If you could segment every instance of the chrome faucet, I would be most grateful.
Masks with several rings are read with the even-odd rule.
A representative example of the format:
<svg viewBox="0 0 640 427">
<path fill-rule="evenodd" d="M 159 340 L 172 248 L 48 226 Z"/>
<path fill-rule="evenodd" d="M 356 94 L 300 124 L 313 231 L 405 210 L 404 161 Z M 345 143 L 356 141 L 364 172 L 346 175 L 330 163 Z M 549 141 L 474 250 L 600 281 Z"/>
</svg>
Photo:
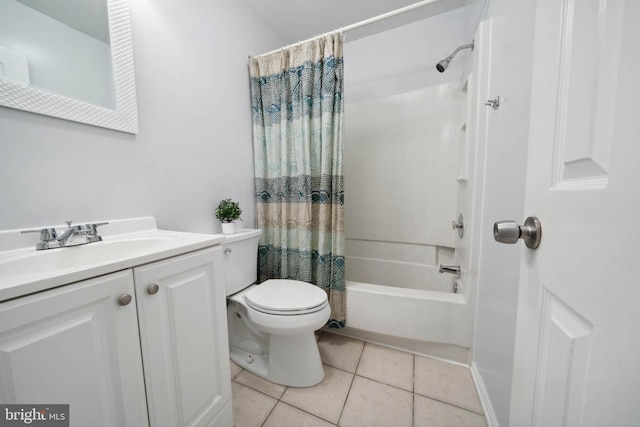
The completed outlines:
<svg viewBox="0 0 640 427">
<path fill-rule="evenodd" d="M 44 250 L 56 248 L 82 245 L 103 240 L 101 236 L 97 234 L 97 226 L 108 224 L 108 222 L 71 226 L 72 221 L 66 221 L 68 228 L 61 233 L 54 228 L 49 228 L 29 230 L 25 230 L 20 233 L 27 233 L 40 232 L 40 242 L 37 243 L 36 250 Z"/>
<path fill-rule="evenodd" d="M 461 276 L 461 266 L 448 265 L 444 265 L 440 264 L 439 273 L 446 273 L 453 274 L 459 277 Z"/>
</svg>

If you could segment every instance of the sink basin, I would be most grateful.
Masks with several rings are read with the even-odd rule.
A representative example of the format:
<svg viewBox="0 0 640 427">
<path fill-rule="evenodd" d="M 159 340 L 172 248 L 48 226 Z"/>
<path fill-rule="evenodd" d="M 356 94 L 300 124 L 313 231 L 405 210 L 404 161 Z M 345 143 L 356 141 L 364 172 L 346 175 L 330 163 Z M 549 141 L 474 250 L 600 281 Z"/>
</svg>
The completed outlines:
<svg viewBox="0 0 640 427">
<path fill-rule="evenodd" d="M 147 263 L 216 245 L 224 241 L 224 237 L 216 235 L 177 232 L 154 229 L 129 232 L 111 235 L 104 233 L 102 241 L 84 245 L 36 251 L 34 247 L 23 247 L 11 250 L 0 251 L 0 302 L 9 299 L 109 273 L 130 268 Z M 0 240 L 4 237 L 0 231 Z"/>
<path fill-rule="evenodd" d="M 150 237 L 145 238 L 105 241 L 85 245 L 39 251 L 34 250 L 0 258 L 0 277 L 4 277 L 28 274 L 47 273 L 55 274 L 58 270 L 76 269 L 81 267 L 99 264 L 119 259 L 128 259 L 141 254 L 153 252 L 171 245 L 172 239 L 167 237 Z"/>
</svg>

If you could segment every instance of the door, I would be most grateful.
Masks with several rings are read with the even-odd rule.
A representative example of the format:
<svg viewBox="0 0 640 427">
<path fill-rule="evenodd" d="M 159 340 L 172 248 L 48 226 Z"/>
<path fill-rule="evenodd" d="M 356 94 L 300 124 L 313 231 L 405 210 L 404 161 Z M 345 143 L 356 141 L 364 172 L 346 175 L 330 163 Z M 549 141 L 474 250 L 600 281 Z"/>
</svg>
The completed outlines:
<svg viewBox="0 0 640 427">
<path fill-rule="evenodd" d="M 0 402 L 26 404 L 69 404 L 71 426 L 120 426 L 139 427 L 148 425 L 135 301 L 118 300 L 120 296 L 135 294 L 131 269 L 13 300 L 0 304 Z"/>
<path fill-rule="evenodd" d="M 640 426 L 640 114 L 640 2 L 636 0 L 537 0 L 531 118 L 525 212 L 538 217 L 542 224 L 542 242 L 538 250 L 523 249 L 510 420 L 510 426 Z"/>
<path fill-rule="evenodd" d="M 134 273 L 139 316 L 140 332 L 150 420 L 153 427 L 203 426 L 232 426 L 231 387 L 226 316 L 226 301 L 221 250 L 219 246 L 134 268 Z"/>
</svg>

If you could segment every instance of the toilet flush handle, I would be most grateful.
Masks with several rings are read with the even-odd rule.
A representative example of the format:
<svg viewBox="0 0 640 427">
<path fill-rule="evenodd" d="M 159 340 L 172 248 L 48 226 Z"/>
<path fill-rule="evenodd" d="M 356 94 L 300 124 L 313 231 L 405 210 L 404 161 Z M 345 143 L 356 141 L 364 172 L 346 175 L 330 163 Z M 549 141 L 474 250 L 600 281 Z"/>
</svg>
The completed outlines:
<svg viewBox="0 0 640 427">
<path fill-rule="evenodd" d="M 232 253 L 232 249 L 231 248 L 227 248 L 222 252 L 226 255 L 230 255 L 228 254 Z"/>
</svg>

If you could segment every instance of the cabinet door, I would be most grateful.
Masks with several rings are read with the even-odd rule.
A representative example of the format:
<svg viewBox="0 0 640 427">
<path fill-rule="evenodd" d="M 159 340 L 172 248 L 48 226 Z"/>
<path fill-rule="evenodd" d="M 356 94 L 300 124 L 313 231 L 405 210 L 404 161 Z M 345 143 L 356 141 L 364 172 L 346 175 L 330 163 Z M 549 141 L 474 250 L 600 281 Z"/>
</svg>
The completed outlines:
<svg viewBox="0 0 640 427">
<path fill-rule="evenodd" d="M 26 404 L 70 404 L 70 426 L 128 426 L 135 427 L 148 425 L 135 300 L 126 306 L 118 305 L 118 298 L 125 293 L 134 296 L 133 279 L 131 269 L 9 301 L 0 304 L 0 402 Z"/>
<path fill-rule="evenodd" d="M 134 268 L 142 349 L 145 371 L 150 422 L 153 427 L 202 426 L 232 426 L 231 395 L 225 300 L 221 247 L 216 247 Z"/>
</svg>

